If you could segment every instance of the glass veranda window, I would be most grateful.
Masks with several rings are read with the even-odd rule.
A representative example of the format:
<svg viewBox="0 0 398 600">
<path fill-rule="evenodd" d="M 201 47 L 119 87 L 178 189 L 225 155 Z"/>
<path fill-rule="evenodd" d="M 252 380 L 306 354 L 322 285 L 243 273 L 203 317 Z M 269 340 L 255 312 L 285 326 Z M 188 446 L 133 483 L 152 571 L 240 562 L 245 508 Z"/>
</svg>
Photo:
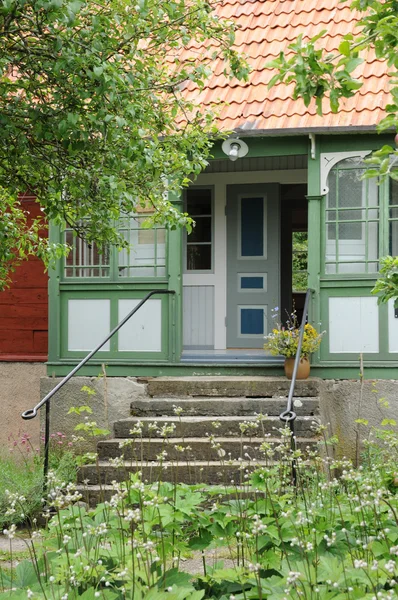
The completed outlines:
<svg viewBox="0 0 398 600">
<path fill-rule="evenodd" d="M 390 180 L 389 195 L 389 248 L 388 253 L 392 256 L 398 256 L 398 181 L 392 179 Z"/>
<path fill-rule="evenodd" d="M 66 243 L 72 248 L 65 260 L 64 274 L 65 278 L 93 278 L 98 277 L 105 278 L 109 278 L 110 274 L 110 252 L 108 247 L 100 248 L 95 243 L 89 244 L 78 237 L 76 237 L 71 229 L 67 229 L 64 234 Z"/>
<path fill-rule="evenodd" d="M 122 220 L 120 227 L 120 231 L 129 244 L 129 250 L 124 249 L 118 253 L 118 273 L 120 278 L 133 277 L 139 278 L 154 277 L 166 277 L 166 229 L 158 227 L 149 229 L 144 226 L 148 215 L 134 215 Z"/>
<path fill-rule="evenodd" d="M 329 193 L 326 198 L 325 223 L 326 237 L 325 260 L 325 274 L 351 274 L 374 273 L 378 271 L 379 247 L 379 188 L 375 179 L 362 179 L 366 168 L 360 158 L 350 158 L 340 162 L 331 170 L 328 180 Z"/>
<path fill-rule="evenodd" d="M 130 247 L 119 252 L 117 248 L 111 247 L 106 247 L 100 250 L 95 243 L 90 245 L 81 239 L 74 236 L 72 230 L 68 229 L 65 232 L 65 240 L 71 247 L 71 251 L 65 260 L 64 275 L 65 279 L 78 278 L 104 278 L 113 279 L 164 278 L 166 274 L 166 229 L 158 227 L 149 229 L 143 226 L 149 213 L 128 216 L 120 221 L 119 229 L 122 235 L 129 243 Z"/>
</svg>

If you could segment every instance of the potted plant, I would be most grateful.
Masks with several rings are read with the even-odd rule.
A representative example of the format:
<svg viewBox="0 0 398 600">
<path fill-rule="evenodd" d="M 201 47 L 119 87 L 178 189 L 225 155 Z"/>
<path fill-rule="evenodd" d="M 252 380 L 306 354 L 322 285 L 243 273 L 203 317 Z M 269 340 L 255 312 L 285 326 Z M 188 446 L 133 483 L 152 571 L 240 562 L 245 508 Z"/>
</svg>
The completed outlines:
<svg viewBox="0 0 398 600">
<path fill-rule="evenodd" d="M 294 311 L 284 327 L 281 323 L 277 324 L 269 335 L 265 337 L 264 349 L 274 356 L 285 356 L 285 361 L 284 367 L 286 376 L 289 380 L 292 378 L 294 363 L 297 352 L 300 330 Z M 300 356 L 300 360 L 297 375 L 297 379 L 307 379 L 310 373 L 310 368 L 309 355 L 319 349 L 324 332 L 319 333 L 311 324 L 307 323 L 305 326 Z"/>
</svg>

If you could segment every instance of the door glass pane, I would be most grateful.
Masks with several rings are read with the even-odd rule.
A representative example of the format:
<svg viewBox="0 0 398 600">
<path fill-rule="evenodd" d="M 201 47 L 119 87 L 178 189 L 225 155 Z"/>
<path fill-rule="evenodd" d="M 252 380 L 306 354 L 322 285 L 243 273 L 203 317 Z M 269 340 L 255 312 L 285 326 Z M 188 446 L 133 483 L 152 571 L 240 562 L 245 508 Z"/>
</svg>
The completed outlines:
<svg viewBox="0 0 398 600">
<path fill-rule="evenodd" d="M 212 211 L 211 200 L 211 189 L 202 189 L 192 188 L 187 191 L 186 195 L 187 201 L 187 211 L 189 215 L 193 217 L 201 215 L 211 215 Z"/>
<path fill-rule="evenodd" d="M 187 247 L 187 270 L 211 270 L 211 245 L 209 244 L 198 245 L 194 244 L 188 244 Z"/>
<path fill-rule="evenodd" d="M 212 205 L 212 190 L 209 188 L 191 188 L 186 191 L 186 210 L 195 223 L 191 233 L 186 236 L 186 271 L 208 271 L 212 270 L 212 230 L 213 226 Z"/>
<path fill-rule="evenodd" d="M 195 225 L 192 230 L 187 239 L 189 243 L 196 242 L 211 242 L 211 217 L 206 217 L 196 216 L 195 219 Z"/>
</svg>

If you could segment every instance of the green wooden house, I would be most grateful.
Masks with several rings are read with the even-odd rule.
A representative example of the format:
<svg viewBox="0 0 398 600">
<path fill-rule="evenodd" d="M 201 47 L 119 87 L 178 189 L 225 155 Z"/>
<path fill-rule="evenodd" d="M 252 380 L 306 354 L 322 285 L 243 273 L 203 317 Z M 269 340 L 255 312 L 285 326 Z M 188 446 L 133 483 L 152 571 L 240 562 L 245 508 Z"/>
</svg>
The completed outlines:
<svg viewBox="0 0 398 600">
<path fill-rule="evenodd" d="M 132 246 L 131 252 L 113 250 L 100 254 L 77 239 L 69 256 L 50 276 L 49 374 L 64 375 L 86 354 L 151 290 L 169 290 L 175 293 L 154 295 L 104 347 L 82 373 L 97 375 L 100 364 L 106 364 L 108 374 L 120 376 L 202 374 L 282 374 L 282 359 L 267 356 L 263 349 L 264 339 L 276 320 L 295 308 L 300 313 L 305 287 L 312 288 L 309 321 L 326 332 L 320 351 L 312 357 L 312 374 L 327 378 L 357 378 L 361 353 L 369 377 L 393 378 L 398 361 L 398 317 L 392 303 L 380 307 L 371 292 L 378 274 L 379 257 L 398 253 L 398 182 L 363 179 L 364 159 L 371 151 L 393 141 L 393 134 L 377 135 L 376 128 L 388 99 L 387 67 L 370 54 L 356 72 L 364 83 L 356 97 L 344 101 L 338 114 L 332 114 L 326 105 L 323 117 L 316 114 L 315 106 L 292 100 L 292 88 L 281 84 L 269 91 L 266 86 L 273 73 L 263 65 L 285 50 L 300 32 L 310 37 L 326 28 L 325 48 L 337 50 L 341 36 L 353 29 L 358 16 L 344 3 L 321 0 L 274 2 L 227 0 L 219 9 L 224 16 L 238 20 L 237 48 L 246 55 L 252 69 L 249 83 L 227 80 L 216 68 L 204 91 L 195 90 L 190 83 L 185 90 L 201 107 L 220 105 L 219 124 L 222 130 L 231 132 L 226 142 L 216 143 L 209 166 L 180 197 L 171 198 L 178 208 L 188 212 L 197 223 L 192 233 L 141 228 L 146 213 L 140 212 L 119 224 Z M 52 239 L 74 241 L 71 232 L 51 228 Z M 301 252 L 301 272 L 297 274 L 297 252 Z"/>
</svg>

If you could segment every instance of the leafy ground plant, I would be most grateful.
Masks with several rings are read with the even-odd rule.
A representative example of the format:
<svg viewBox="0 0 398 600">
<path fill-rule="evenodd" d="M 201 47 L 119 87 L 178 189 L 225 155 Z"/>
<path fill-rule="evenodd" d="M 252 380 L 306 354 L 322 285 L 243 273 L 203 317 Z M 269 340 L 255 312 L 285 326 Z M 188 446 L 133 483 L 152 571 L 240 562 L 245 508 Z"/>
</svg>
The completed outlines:
<svg viewBox="0 0 398 600">
<path fill-rule="evenodd" d="M 298 488 L 293 488 L 284 474 L 290 440 L 285 432 L 286 451 L 272 467 L 252 470 L 242 486 L 203 487 L 160 482 L 146 485 L 136 473 L 125 484 L 115 483 L 111 498 L 90 510 L 78 490 L 51 477 L 51 485 L 46 504 L 47 527 L 41 531 L 33 527 L 31 531 L 31 558 L 0 578 L 1 597 L 61 599 L 127 598 L 142 599 L 196 600 L 207 599 L 233 600 L 302 598 L 319 600 L 391 599 L 398 598 L 398 553 L 397 436 L 389 431 L 368 467 L 355 469 L 346 461 L 335 462 L 327 456 L 327 443 L 323 459 L 317 452 L 303 458 L 298 451 L 293 456 L 297 462 Z M 198 574 L 185 572 L 183 558 L 193 553 L 202 553 L 203 567 Z M 229 558 L 227 568 L 221 563 L 209 564 L 205 555 L 215 550 Z M 11 538 L 18 534 L 13 526 L 6 533 Z M 9 498 L 15 509 L 19 498 Z"/>
<path fill-rule="evenodd" d="M 36 517 L 40 513 L 42 505 L 43 479 L 43 459 L 39 448 L 35 448 L 28 433 L 22 433 L 17 437 L 9 436 L 9 447 L 4 449 L 0 455 L 0 528 L 13 524 L 21 524 Z M 61 432 L 51 433 L 50 442 L 50 465 L 59 478 L 74 481 L 76 477 L 76 460 L 73 453 L 72 442 L 67 440 L 65 435 Z M 20 500 L 15 506 L 15 510 L 9 511 L 9 498 L 17 495 Z"/>
</svg>

